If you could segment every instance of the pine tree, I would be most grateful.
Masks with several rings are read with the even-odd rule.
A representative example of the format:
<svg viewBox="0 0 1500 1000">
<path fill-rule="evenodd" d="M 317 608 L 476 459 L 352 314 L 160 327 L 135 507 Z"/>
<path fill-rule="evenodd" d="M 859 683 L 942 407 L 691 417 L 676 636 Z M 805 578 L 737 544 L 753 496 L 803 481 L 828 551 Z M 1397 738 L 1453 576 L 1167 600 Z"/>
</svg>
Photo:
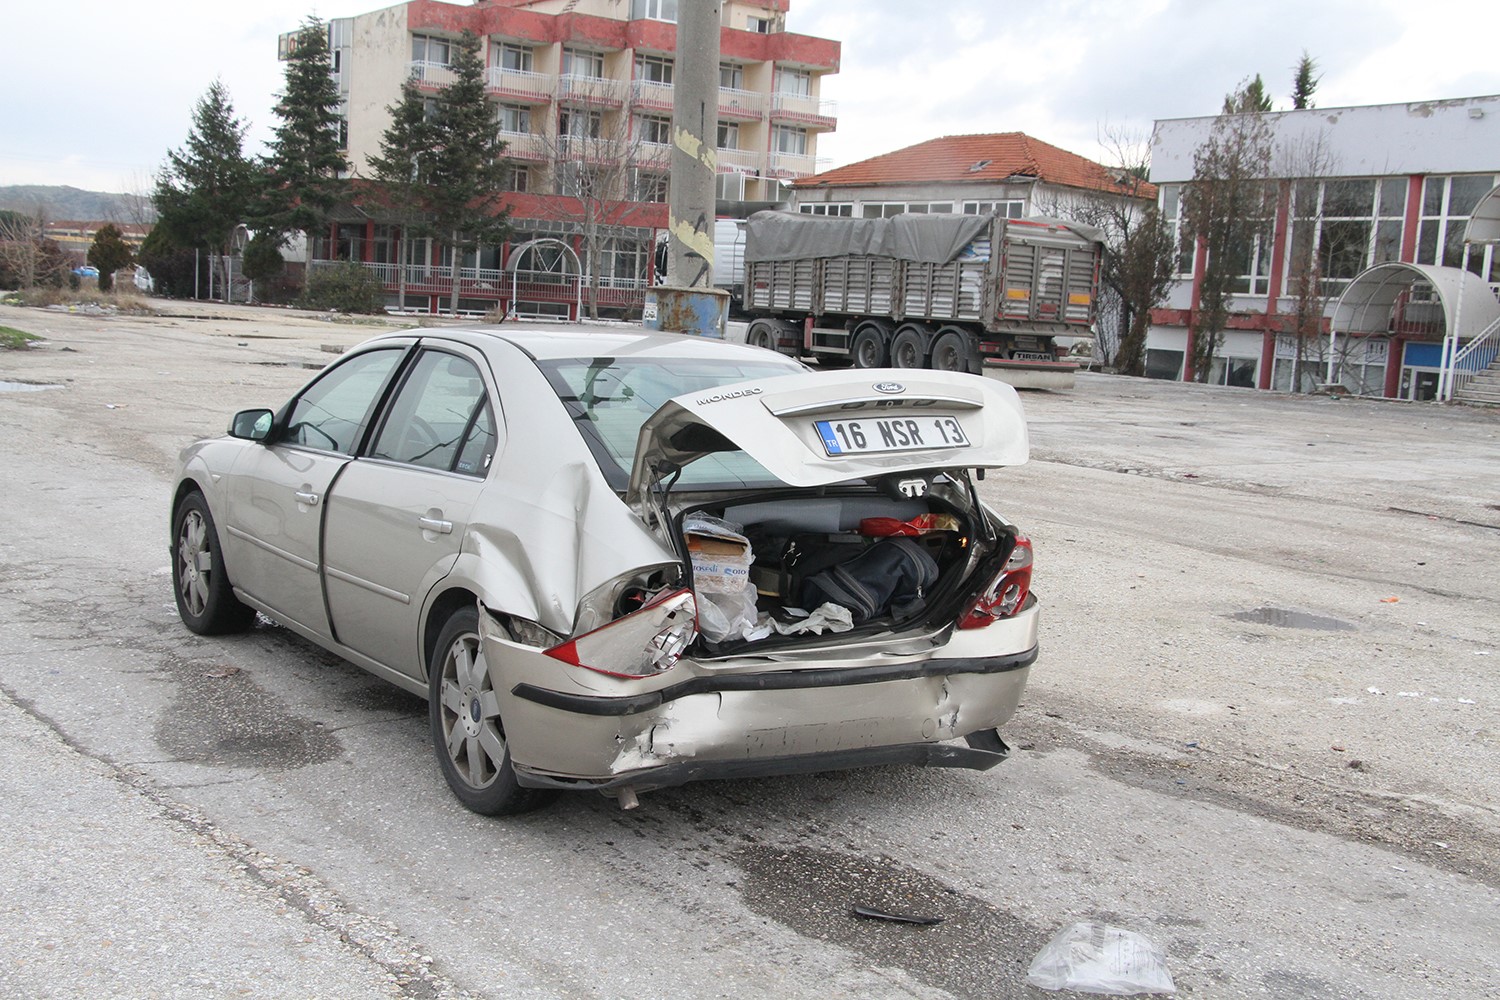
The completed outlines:
<svg viewBox="0 0 1500 1000">
<path fill-rule="evenodd" d="M 246 124 L 235 117 L 230 97 L 221 82 L 215 81 L 195 108 L 192 128 L 182 150 L 168 152 L 166 162 L 157 177 L 152 200 L 158 213 L 157 229 L 162 233 L 162 239 L 183 247 L 206 250 L 217 256 L 225 279 L 221 285 L 227 298 L 229 293 L 227 265 L 236 228 L 245 221 L 253 203 L 255 184 L 255 167 L 242 151 Z"/>
<path fill-rule="evenodd" d="M 114 272 L 131 264 L 134 256 L 119 227 L 111 222 L 99 228 L 87 253 L 87 262 L 98 270 L 98 287 L 101 292 L 108 292 L 112 289 Z"/>
<path fill-rule="evenodd" d="M 386 108 L 391 117 L 391 123 L 382 135 L 379 155 L 369 158 L 369 164 L 379 185 L 376 196 L 399 227 L 398 266 L 398 300 L 404 307 L 406 274 L 412 237 L 425 230 L 421 225 L 427 218 L 428 180 L 432 167 L 432 129 L 426 115 L 426 101 L 416 80 L 410 78 L 404 82 L 398 104 Z"/>
<path fill-rule="evenodd" d="M 1292 100 L 1294 109 L 1307 109 L 1312 107 L 1311 99 L 1321 79 L 1321 75 L 1314 75 L 1317 68 L 1317 62 L 1304 50 L 1295 70 Z"/>
<path fill-rule="evenodd" d="M 1240 89 L 1225 96 L 1222 114 L 1266 113 L 1272 111 L 1272 101 L 1266 90 L 1261 76 L 1257 73 L 1250 81 L 1241 84 Z"/>
<path fill-rule="evenodd" d="M 265 195 L 262 211 L 264 224 L 282 239 L 293 233 L 311 234 L 326 223 L 346 186 L 340 176 L 349 169 L 341 138 L 340 95 L 333 76 L 326 24 L 315 17 L 307 20 L 299 31 L 285 71 L 285 90 L 272 111 L 281 122 L 275 128 L 265 164 Z"/>
<path fill-rule="evenodd" d="M 498 202 L 510 170 L 493 110 L 485 96 L 485 73 L 478 36 L 466 30 L 454 47 L 451 66 L 455 79 L 439 93 L 436 112 L 431 121 L 432 155 L 427 177 L 434 230 L 448 240 L 452 255 L 452 311 L 458 312 L 459 276 L 463 253 L 483 245 L 503 242 L 510 233 L 508 214 Z"/>
</svg>

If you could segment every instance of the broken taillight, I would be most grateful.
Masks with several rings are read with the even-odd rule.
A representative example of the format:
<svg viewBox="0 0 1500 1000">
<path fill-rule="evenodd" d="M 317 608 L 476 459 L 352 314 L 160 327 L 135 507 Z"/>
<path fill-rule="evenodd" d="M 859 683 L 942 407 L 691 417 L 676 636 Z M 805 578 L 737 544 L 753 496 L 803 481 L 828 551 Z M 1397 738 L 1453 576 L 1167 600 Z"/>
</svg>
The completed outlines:
<svg viewBox="0 0 1500 1000">
<path fill-rule="evenodd" d="M 998 620 L 1010 617 L 1024 606 L 1030 587 L 1033 563 L 1031 541 L 1023 536 L 1017 536 L 1014 546 L 1003 568 L 966 613 L 960 617 L 957 627 L 961 629 L 982 628 Z"/>
<path fill-rule="evenodd" d="M 664 593 L 635 611 L 574 639 L 543 651 L 547 655 L 566 663 L 616 677 L 634 679 L 658 674 L 673 667 L 697 635 L 696 602 L 692 592 L 686 589 Z"/>
</svg>

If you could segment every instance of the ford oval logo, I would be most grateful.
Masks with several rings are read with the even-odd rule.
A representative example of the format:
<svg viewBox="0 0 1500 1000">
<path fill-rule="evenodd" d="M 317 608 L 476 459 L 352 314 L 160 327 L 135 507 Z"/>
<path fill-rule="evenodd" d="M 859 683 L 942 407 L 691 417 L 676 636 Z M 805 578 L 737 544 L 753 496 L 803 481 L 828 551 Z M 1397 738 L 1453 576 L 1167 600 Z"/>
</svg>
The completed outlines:
<svg viewBox="0 0 1500 1000">
<path fill-rule="evenodd" d="M 875 391 L 886 394 L 893 394 L 905 392 L 905 385 L 895 382 L 882 382 L 872 385 Z"/>
</svg>

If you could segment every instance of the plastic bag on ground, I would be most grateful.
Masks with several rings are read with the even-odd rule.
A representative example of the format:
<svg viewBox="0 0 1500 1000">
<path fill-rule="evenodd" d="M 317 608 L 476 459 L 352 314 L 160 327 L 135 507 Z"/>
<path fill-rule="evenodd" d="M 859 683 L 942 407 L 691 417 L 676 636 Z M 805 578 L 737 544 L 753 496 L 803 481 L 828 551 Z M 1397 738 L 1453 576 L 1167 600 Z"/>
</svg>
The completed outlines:
<svg viewBox="0 0 1500 1000">
<path fill-rule="evenodd" d="M 1035 957 L 1028 970 L 1027 983 L 1048 990 L 1065 990 L 1119 996 L 1175 993 L 1175 986 L 1167 969 L 1164 952 L 1144 936 L 1115 926 L 1096 923 L 1076 923 L 1056 934 Z"/>
</svg>

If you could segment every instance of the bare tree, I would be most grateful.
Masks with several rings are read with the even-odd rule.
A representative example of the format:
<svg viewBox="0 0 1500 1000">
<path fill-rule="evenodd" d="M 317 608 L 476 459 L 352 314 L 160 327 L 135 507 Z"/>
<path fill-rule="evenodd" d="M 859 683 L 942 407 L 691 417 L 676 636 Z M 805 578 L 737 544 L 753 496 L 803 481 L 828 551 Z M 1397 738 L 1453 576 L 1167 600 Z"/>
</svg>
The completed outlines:
<svg viewBox="0 0 1500 1000">
<path fill-rule="evenodd" d="M 547 123 L 537 140 L 546 153 L 555 193 L 576 199 L 579 207 L 576 223 L 582 247 L 586 305 L 591 319 L 599 316 L 600 285 L 605 280 L 603 261 L 605 246 L 611 240 L 624 238 L 642 221 L 648 204 L 666 202 L 670 157 L 670 112 L 628 107 L 609 108 L 618 98 L 608 89 L 617 85 L 608 80 L 568 77 L 569 100 L 561 106 L 556 120 Z"/>
<path fill-rule="evenodd" d="M 1206 251 L 1187 370 L 1188 379 L 1207 382 L 1229 318 L 1231 299 L 1246 273 L 1257 234 L 1264 229 L 1274 204 L 1274 185 L 1268 181 L 1272 155 L 1271 131 L 1263 113 L 1266 100 L 1258 77 L 1225 98 L 1225 111 L 1212 124 L 1209 136 L 1194 153 L 1194 175 L 1183 194 L 1183 237 L 1186 251 Z"/>
<path fill-rule="evenodd" d="M 11 284 L 23 290 L 42 285 L 54 286 L 61 285 L 66 277 L 67 259 L 57 244 L 46 238 L 44 218 L 40 210 L 30 215 L 16 211 L 0 210 L 0 287 Z"/>
</svg>

